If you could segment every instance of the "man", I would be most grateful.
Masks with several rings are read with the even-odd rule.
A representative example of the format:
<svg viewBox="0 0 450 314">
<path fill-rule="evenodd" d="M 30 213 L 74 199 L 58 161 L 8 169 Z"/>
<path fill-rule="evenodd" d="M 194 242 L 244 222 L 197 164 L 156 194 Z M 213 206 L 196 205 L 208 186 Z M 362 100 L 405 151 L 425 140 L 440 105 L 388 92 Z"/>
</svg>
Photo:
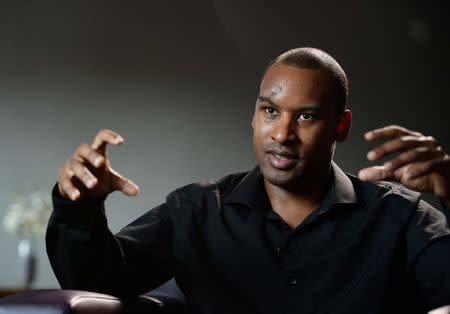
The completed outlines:
<svg viewBox="0 0 450 314">
<path fill-rule="evenodd" d="M 345 173 L 332 161 L 335 143 L 344 141 L 349 133 L 352 115 L 346 107 L 347 81 L 344 71 L 331 56 L 317 49 L 299 48 L 284 53 L 269 65 L 263 77 L 253 116 L 254 146 L 258 166 L 248 173 L 232 174 L 214 182 L 188 185 L 169 194 L 165 203 L 153 209 L 114 235 L 108 230 L 103 203 L 109 193 L 119 190 L 128 195 L 137 195 L 138 186 L 112 169 L 106 154 L 106 146 L 122 144 L 123 140 L 116 132 L 101 130 L 91 145 L 82 144 L 59 171 L 58 184 L 53 191 L 54 209 L 47 232 L 47 249 L 55 274 L 63 288 L 94 290 L 122 296 L 133 295 L 149 291 L 174 276 L 185 295 L 188 308 L 195 313 L 420 313 L 450 303 L 450 233 L 445 215 L 420 199 L 420 194 L 395 183 L 381 182 L 366 182 Z M 370 161 L 395 153 L 401 154 L 383 165 L 363 169 L 358 176 L 365 181 L 394 180 L 418 191 L 435 193 L 446 207 L 450 207 L 450 158 L 433 138 L 396 126 L 390 126 L 366 133 L 368 141 L 384 139 L 389 141 L 367 154 Z"/>
</svg>

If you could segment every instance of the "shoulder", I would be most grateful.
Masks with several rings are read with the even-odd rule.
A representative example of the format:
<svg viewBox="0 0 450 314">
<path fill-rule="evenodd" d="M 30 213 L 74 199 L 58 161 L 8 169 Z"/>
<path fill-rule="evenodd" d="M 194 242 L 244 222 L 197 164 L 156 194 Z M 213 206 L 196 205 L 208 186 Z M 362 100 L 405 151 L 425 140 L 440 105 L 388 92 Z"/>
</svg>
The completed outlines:
<svg viewBox="0 0 450 314">
<path fill-rule="evenodd" d="M 421 193 L 406 187 L 398 183 L 387 181 L 364 182 L 351 175 L 350 176 L 359 197 L 366 203 L 366 207 L 381 211 L 395 220 L 400 220 L 414 228 L 419 227 L 419 229 L 430 235 L 431 238 L 438 237 L 449 233 L 448 224 L 448 217 L 440 210 L 427 203 L 422 197 Z"/>
<path fill-rule="evenodd" d="M 398 183 L 389 181 L 376 181 L 368 182 L 362 181 L 358 178 L 352 175 L 348 175 L 360 200 L 367 204 L 371 204 L 379 202 L 385 203 L 386 202 L 392 203 L 392 205 L 400 206 L 404 206 L 416 208 L 421 198 L 421 193 L 408 188 Z"/>
<path fill-rule="evenodd" d="M 418 205 L 421 198 L 421 194 L 402 185 L 394 182 L 380 181 L 365 182 L 354 176 L 347 175 L 352 182 L 361 209 L 367 212 L 372 217 L 378 221 L 391 224 L 398 227 L 407 225 L 412 216 L 417 210 Z"/>
<path fill-rule="evenodd" d="M 166 200 L 169 206 L 175 208 L 179 208 L 189 204 L 194 205 L 197 207 L 203 207 L 208 197 L 212 197 L 224 199 L 233 189 L 248 173 L 248 172 L 240 172 L 229 174 L 220 178 L 189 184 L 179 188 L 170 193 L 167 197 Z"/>
</svg>

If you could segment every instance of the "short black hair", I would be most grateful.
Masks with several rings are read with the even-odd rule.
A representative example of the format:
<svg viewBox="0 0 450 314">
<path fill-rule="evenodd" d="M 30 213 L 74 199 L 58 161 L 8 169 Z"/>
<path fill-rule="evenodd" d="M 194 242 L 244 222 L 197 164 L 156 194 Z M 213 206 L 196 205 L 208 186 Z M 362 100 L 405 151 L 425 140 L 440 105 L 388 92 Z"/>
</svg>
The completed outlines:
<svg viewBox="0 0 450 314">
<path fill-rule="evenodd" d="M 303 69 L 322 69 L 327 71 L 331 74 L 332 78 L 336 84 L 336 106 L 337 114 L 341 114 L 347 108 L 348 82 L 347 77 L 343 69 L 335 59 L 325 52 L 317 48 L 305 47 L 300 48 L 295 48 L 284 53 L 272 60 L 270 62 L 266 67 L 263 74 L 265 74 L 272 65 L 278 62 L 285 64 L 294 66 Z"/>
</svg>

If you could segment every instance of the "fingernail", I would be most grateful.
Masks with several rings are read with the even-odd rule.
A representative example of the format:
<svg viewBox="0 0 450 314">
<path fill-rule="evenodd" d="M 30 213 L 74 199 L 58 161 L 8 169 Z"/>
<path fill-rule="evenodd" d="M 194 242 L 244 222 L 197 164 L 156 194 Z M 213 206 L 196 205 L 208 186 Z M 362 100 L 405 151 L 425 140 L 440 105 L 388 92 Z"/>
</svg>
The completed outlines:
<svg viewBox="0 0 450 314">
<path fill-rule="evenodd" d="M 86 183 L 87 187 L 90 188 L 91 188 L 95 185 L 96 181 L 97 180 L 92 179 L 88 179 Z"/>
<path fill-rule="evenodd" d="M 74 202 L 76 200 L 79 194 L 77 191 L 73 191 L 71 194 L 71 198 Z"/>
<path fill-rule="evenodd" d="M 392 167 L 392 163 L 390 162 L 386 162 L 382 165 L 386 168 L 384 169 L 390 169 Z"/>
<path fill-rule="evenodd" d="M 94 160 L 95 167 L 96 166 L 100 166 L 103 160 L 103 158 L 101 157 L 96 157 Z"/>
<path fill-rule="evenodd" d="M 366 171 L 362 170 L 360 172 L 359 170 L 358 176 L 361 180 L 365 180 L 367 176 L 366 175 Z"/>
<path fill-rule="evenodd" d="M 120 143 L 124 141 L 124 140 L 121 136 L 117 135 L 115 139 L 116 143 Z"/>
<path fill-rule="evenodd" d="M 370 151 L 367 155 L 368 160 L 372 160 L 376 159 L 376 153 L 372 151 Z"/>
<path fill-rule="evenodd" d="M 366 140 L 370 140 L 373 136 L 373 133 L 371 132 L 366 132 L 368 133 L 364 133 L 366 134 L 364 135 Z"/>
</svg>

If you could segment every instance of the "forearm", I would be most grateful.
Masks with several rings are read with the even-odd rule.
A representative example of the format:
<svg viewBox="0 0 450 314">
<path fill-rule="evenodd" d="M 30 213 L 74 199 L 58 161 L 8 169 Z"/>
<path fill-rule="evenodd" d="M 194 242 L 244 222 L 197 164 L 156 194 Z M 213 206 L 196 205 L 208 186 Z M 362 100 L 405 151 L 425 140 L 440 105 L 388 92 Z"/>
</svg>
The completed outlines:
<svg viewBox="0 0 450 314">
<path fill-rule="evenodd" d="M 102 200 L 82 202 L 74 202 L 55 197 L 55 190 L 53 199 L 55 208 L 49 223 L 46 237 L 47 251 L 52 267 L 62 288 L 78 289 L 102 292 L 120 296 L 137 295 L 148 291 L 158 286 L 173 277 L 174 261 L 172 249 L 172 241 L 173 229 L 166 204 L 160 205 L 139 218 L 119 232 L 115 237 L 108 228 Z"/>
<path fill-rule="evenodd" d="M 62 204 L 58 199 L 55 203 L 55 209 L 50 219 L 46 236 L 47 253 L 56 276 L 62 288 L 107 292 L 110 293 L 119 286 L 117 280 L 121 278 L 120 274 L 123 270 L 123 258 L 120 253 L 120 248 L 114 237 L 108 229 L 105 215 L 102 206 L 102 202 L 84 203 L 88 208 L 83 208 L 81 213 L 77 212 L 79 204 L 69 202 Z"/>
</svg>

